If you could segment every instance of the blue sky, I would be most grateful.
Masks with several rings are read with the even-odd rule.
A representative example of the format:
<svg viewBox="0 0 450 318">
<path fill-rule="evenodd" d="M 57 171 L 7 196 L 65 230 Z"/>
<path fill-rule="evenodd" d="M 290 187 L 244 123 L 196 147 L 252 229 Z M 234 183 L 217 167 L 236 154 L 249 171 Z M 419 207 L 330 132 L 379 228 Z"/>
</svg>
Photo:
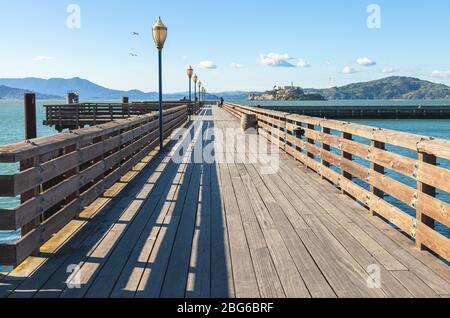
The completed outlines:
<svg viewBox="0 0 450 318">
<path fill-rule="evenodd" d="M 81 77 L 111 88 L 153 91 L 157 90 L 157 67 L 156 52 L 151 35 L 151 28 L 159 14 L 170 30 L 164 51 L 164 88 L 166 92 L 184 91 L 188 85 L 184 66 L 191 63 L 209 91 L 240 90 L 264 90 L 276 85 L 294 84 L 304 87 L 327 87 L 397 75 L 414 76 L 450 85 L 450 45 L 449 41 L 450 23 L 450 0 L 421 1 L 415 0 L 317 0 L 313 1 L 291 0 L 280 1 L 256 0 L 134 0 L 122 1 L 100 0 L 0 0 L 0 23 L 2 46 L 0 53 L 0 77 Z M 79 6 L 81 27 L 73 29 L 67 27 L 68 7 L 71 3 Z M 381 28 L 369 28 L 366 21 L 370 15 L 367 11 L 370 4 L 377 4 L 380 9 Z M 132 31 L 139 32 L 140 36 L 133 36 Z M 133 57 L 130 52 L 139 56 Z"/>
</svg>

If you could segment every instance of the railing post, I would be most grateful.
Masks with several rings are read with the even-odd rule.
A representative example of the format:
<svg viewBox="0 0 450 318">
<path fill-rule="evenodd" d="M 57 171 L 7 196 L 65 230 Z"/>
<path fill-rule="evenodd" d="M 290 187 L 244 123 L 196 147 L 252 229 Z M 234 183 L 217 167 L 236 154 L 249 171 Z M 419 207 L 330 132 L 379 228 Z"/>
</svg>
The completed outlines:
<svg viewBox="0 0 450 318">
<path fill-rule="evenodd" d="M 374 148 L 375 149 L 385 150 L 385 143 L 379 142 L 380 141 L 371 140 L 370 154 L 370 166 L 371 172 L 383 174 L 385 173 L 385 171 L 384 167 L 373 162 L 372 153 Z M 371 181 L 370 188 L 370 190 L 375 196 L 383 199 L 384 197 L 384 192 L 377 188 L 373 186 Z M 376 214 L 374 210 L 370 208 L 370 212 L 371 216 Z"/>
<path fill-rule="evenodd" d="M 75 104 L 76 118 L 76 129 L 79 129 L 80 127 L 79 122 L 79 118 L 80 108 L 79 110 L 80 105 L 78 103 L 76 106 Z"/>
<path fill-rule="evenodd" d="M 63 129 L 63 125 L 62 112 L 62 106 L 58 106 L 58 118 L 59 126 L 58 130 L 60 133 Z"/>
<path fill-rule="evenodd" d="M 25 139 L 28 140 L 35 139 L 37 136 L 36 113 L 36 98 L 35 94 L 28 93 L 24 95 L 25 128 Z M 20 162 L 20 171 L 24 171 L 36 166 L 39 162 L 39 156 L 35 156 L 37 157 L 27 159 Z M 21 232 L 22 237 L 29 233 L 39 225 L 39 218 L 34 219 L 34 220 L 22 227 Z M 21 204 L 26 202 L 37 195 L 39 191 L 39 188 L 36 188 L 21 194 Z"/>
<path fill-rule="evenodd" d="M 315 143 L 314 139 L 308 138 L 307 139 L 307 143 L 313 146 L 314 148 Z M 308 151 L 307 152 L 307 156 L 312 159 L 314 160 L 315 159 L 315 155 L 312 153 Z M 308 129 L 314 131 L 315 131 L 315 126 L 312 124 L 307 124 Z"/>
<path fill-rule="evenodd" d="M 330 152 L 331 151 L 331 147 L 327 144 L 324 143 L 325 135 L 331 135 L 331 129 L 329 128 L 323 127 L 321 124 L 321 149 L 322 149 L 320 158 L 321 162 L 321 165 L 328 168 L 330 167 L 330 163 L 323 159 L 323 152 L 328 151 L 326 152 Z M 322 173 L 322 179 L 324 179 L 323 172 Z"/>
<path fill-rule="evenodd" d="M 24 103 L 25 125 L 25 138 L 26 140 L 35 139 L 37 136 L 36 112 L 36 97 L 34 93 L 26 93 L 24 96 Z"/>
<path fill-rule="evenodd" d="M 352 154 L 344 151 L 343 149 L 343 145 L 341 145 L 341 165 L 340 170 L 341 168 L 341 174 L 343 178 L 350 180 L 352 180 L 352 175 L 346 171 L 345 170 L 342 165 L 342 159 L 352 160 Z M 342 139 L 351 140 L 352 140 L 353 137 L 352 134 L 342 132 Z M 344 194 L 349 194 L 344 190 L 342 189 L 342 185 L 341 188 L 341 192 Z"/>
<path fill-rule="evenodd" d="M 125 114 L 127 114 L 129 118 L 130 117 L 129 114 L 129 98 L 127 97 L 122 97 L 122 117 L 125 117 Z"/>
<path fill-rule="evenodd" d="M 419 223 L 434 229 L 435 223 L 433 219 L 428 216 L 424 214 L 421 208 L 422 204 L 416 202 L 416 229 L 419 229 Z M 417 181 L 417 192 L 418 190 L 417 201 L 421 200 L 420 199 L 420 193 L 433 197 L 436 197 L 436 188 L 434 187 L 419 181 Z M 420 164 L 424 163 L 433 165 L 437 165 L 437 159 L 435 156 L 424 153 L 419 151 L 418 154 L 418 161 L 419 159 L 418 166 L 416 168 L 418 171 L 420 168 Z M 420 237 L 420 233 L 416 233 L 416 246 L 420 249 L 424 249 L 421 238 Z"/>
</svg>

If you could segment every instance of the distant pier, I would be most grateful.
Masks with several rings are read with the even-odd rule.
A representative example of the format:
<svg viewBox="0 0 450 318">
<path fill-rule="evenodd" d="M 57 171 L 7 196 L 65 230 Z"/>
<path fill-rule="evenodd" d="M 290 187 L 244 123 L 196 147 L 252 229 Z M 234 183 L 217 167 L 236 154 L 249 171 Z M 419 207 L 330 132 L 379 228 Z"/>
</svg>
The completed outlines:
<svg viewBox="0 0 450 318">
<path fill-rule="evenodd" d="M 450 105 L 392 105 L 374 106 L 370 105 L 338 106 L 324 106 L 318 105 L 302 106 L 276 106 L 262 105 L 260 108 L 273 110 L 301 115 L 324 118 L 335 119 L 450 119 Z"/>
<path fill-rule="evenodd" d="M 135 102 L 129 103 L 126 97 L 121 103 L 72 103 L 57 105 L 44 105 L 46 112 L 46 116 L 43 124 L 47 126 L 55 127 L 56 130 L 60 132 L 66 129 L 73 130 L 81 128 L 103 124 L 116 120 L 128 118 L 135 116 L 149 114 L 158 110 L 158 102 Z M 165 110 L 171 109 L 177 107 L 188 104 L 186 101 L 166 101 L 163 106 Z"/>
</svg>

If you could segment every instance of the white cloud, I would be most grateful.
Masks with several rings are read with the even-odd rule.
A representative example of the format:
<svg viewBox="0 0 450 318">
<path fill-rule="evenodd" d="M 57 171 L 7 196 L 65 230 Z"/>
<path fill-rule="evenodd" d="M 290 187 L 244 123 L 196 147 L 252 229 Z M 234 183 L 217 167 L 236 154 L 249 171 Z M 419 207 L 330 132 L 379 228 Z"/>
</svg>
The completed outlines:
<svg viewBox="0 0 450 318">
<path fill-rule="evenodd" d="M 341 72 L 344 74 L 350 74 L 357 73 L 357 71 L 353 68 L 349 66 L 345 66 L 342 70 Z"/>
<path fill-rule="evenodd" d="M 382 69 L 382 73 L 386 74 L 395 73 L 398 71 L 397 69 L 389 67 L 386 67 Z"/>
<path fill-rule="evenodd" d="M 303 59 L 299 59 L 296 65 L 301 68 L 309 68 L 313 66 L 305 60 Z"/>
<path fill-rule="evenodd" d="M 244 65 L 237 63 L 231 63 L 231 67 L 235 69 L 241 69 L 245 67 Z"/>
<path fill-rule="evenodd" d="M 201 61 L 198 66 L 199 67 L 205 69 L 216 69 L 218 68 L 216 64 L 212 61 Z"/>
<path fill-rule="evenodd" d="M 53 58 L 54 57 L 44 56 L 35 56 L 33 59 L 33 61 L 43 61 L 52 60 Z"/>
<path fill-rule="evenodd" d="M 444 71 L 446 70 L 434 70 L 432 73 L 432 77 L 439 78 L 446 78 L 450 77 L 450 70 Z"/>
<path fill-rule="evenodd" d="M 188 58 L 187 56 L 182 56 L 182 58 L 185 62 Z"/>
<path fill-rule="evenodd" d="M 295 67 L 295 65 L 290 62 L 293 59 L 287 54 L 270 53 L 266 54 L 260 54 L 260 60 L 261 64 L 272 67 Z"/>
<path fill-rule="evenodd" d="M 333 63 L 331 59 L 326 59 L 325 62 L 326 65 L 329 65 L 333 64 Z"/>
<path fill-rule="evenodd" d="M 363 58 L 359 58 L 356 60 L 357 64 L 364 66 L 372 66 L 376 65 L 376 62 L 366 57 L 361 57 Z"/>
</svg>

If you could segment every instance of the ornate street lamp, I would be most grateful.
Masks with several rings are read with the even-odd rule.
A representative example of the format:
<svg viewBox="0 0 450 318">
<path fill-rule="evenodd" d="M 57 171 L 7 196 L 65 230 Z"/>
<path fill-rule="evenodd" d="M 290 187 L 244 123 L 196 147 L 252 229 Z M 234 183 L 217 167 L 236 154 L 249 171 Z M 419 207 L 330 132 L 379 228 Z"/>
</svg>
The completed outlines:
<svg viewBox="0 0 450 318">
<path fill-rule="evenodd" d="M 189 104 L 188 106 L 189 120 L 191 120 L 192 109 L 191 92 L 192 78 L 193 74 L 193 70 L 192 66 L 189 66 L 187 70 L 187 74 L 189 79 Z"/>
<path fill-rule="evenodd" d="M 193 76 L 194 86 L 194 109 L 196 108 L 197 100 L 197 94 L 196 90 L 197 86 L 198 76 L 196 74 Z"/>
<path fill-rule="evenodd" d="M 167 32 L 168 34 L 167 28 L 162 21 L 160 17 L 159 17 L 155 25 L 153 26 L 152 31 L 153 38 L 157 49 L 158 49 L 158 54 L 159 76 L 159 130 L 160 146 L 160 150 L 164 149 L 163 148 L 163 115 L 162 92 L 162 52 L 165 42 L 167 38 Z"/>
<path fill-rule="evenodd" d="M 200 81 L 198 81 L 198 85 L 199 99 L 199 105 L 201 108 L 201 90 L 202 82 Z"/>
</svg>

